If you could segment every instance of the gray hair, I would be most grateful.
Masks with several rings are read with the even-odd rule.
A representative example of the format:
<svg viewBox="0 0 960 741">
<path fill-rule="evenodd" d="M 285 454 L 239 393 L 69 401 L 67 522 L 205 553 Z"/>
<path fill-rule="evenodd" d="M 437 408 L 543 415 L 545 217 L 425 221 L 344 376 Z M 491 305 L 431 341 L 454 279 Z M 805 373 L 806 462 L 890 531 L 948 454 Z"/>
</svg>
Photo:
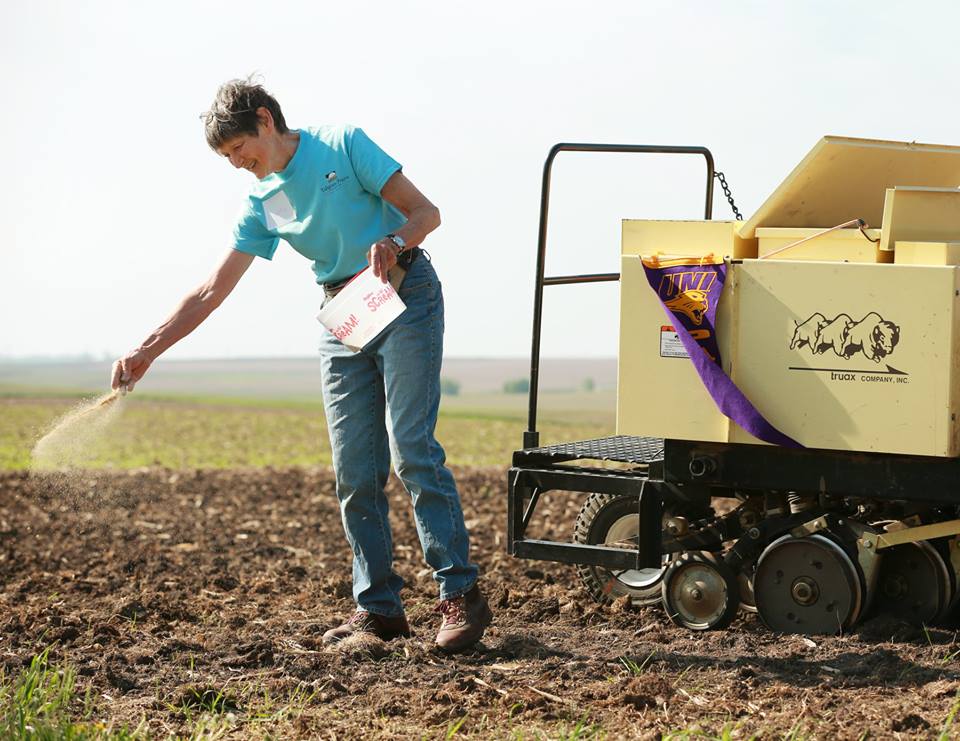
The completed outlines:
<svg viewBox="0 0 960 741">
<path fill-rule="evenodd" d="M 207 144 L 215 151 L 226 142 L 235 137 L 245 134 L 256 136 L 258 122 L 257 111 L 261 106 L 270 111 L 277 131 L 282 134 L 288 131 L 279 103 L 251 76 L 245 79 L 233 79 L 221 85 L 209 110 L 202 114 Z"/>
</svg>

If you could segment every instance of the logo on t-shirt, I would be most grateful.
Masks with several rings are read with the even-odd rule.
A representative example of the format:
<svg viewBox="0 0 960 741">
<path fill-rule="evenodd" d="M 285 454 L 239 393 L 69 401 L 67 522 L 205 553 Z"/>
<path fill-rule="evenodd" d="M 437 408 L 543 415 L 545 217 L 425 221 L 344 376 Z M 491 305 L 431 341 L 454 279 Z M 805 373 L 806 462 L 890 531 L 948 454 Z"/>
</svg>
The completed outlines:
<svg viewBox="0 0 960 741">
<path fill-rule="evenodd" d="M 320 188 L 321 192 L 326 193 L 330 191 L 338 189 L 343 186 L 346 182 L 350 180 L 350 175 L 339 177 L 336 171 L 330 171 L 324 176 L 327 183 Z"/>
</svg>

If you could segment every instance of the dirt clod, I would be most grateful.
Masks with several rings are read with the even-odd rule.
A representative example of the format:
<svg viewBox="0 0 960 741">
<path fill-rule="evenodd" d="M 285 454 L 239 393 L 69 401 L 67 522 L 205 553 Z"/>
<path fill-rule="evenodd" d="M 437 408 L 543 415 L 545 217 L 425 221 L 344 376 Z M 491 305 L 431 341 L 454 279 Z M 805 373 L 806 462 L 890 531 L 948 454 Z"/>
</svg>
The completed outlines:
<svg viewBox="0 0 960 741">
<path fill-rule="evenodd" d="M 890 726 L 893 731 L 901 732 L 923 730 L 929 729 L 931 724 L 919 715 L 914 714 L 910 714 L 898 720 L 894 721 Z"/>
<path fill-rule="evenodd" d="M 331 645 L 330 650 L 348 659 L 355 661 L 374 660 L 384 658 L 390 654 L 390 645 L 375 636 L 367 633 L 357 632 L 343 640 Z"/>
</svg>

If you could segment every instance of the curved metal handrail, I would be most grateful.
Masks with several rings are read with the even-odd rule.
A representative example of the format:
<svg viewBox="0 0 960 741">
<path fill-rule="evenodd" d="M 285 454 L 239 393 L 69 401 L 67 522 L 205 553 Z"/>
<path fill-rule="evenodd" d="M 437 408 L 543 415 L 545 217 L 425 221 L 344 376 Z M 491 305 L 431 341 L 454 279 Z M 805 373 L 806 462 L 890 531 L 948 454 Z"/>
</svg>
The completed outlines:
<svg viewBox="0 0 960 741">
<path fill-rule="evenodd" d="M 709 221 L 712 217 L 714 162 L 711 152 L 706 147 L 692 146 L 630 145 L 583 143 L 558 143 L 551 148 L 544 165 L 540 209 L 537 264 L 534 303 L 533 334 L 531 356 L 528 427 L 523 436 L 523 449 L 539 447 L 539 434 L 536 430 L 536 419 L 538 392 L 543 285 L 556 285 L 577 283 L 602 282 L 619 280 L 619 273 L 613 273 L 544 277 L 548 212 L 551 172 L 554 159 L 561 151 L 700 155 L 706 159 L 707 176 L 704 218 Z"/>
</svg>

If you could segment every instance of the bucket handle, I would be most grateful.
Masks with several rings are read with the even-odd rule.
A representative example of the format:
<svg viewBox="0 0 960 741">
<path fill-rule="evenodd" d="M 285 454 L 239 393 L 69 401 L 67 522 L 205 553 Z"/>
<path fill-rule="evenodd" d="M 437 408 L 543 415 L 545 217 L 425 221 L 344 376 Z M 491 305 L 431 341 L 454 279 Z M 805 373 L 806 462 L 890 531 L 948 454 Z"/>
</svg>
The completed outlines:
<svg viewBox="0 0 960 741">
<path fill-rule="evenodd" d="M 857 218 L 830 228 L 824 230 L 779 248 L 765 255 L 759 257 L 758 259 L 767 259 L 815 239 L 838 230 L 855 226 L 858 227 L 862 235 L 871 242 L 876 243 L 880 242 L 879 238 L 875 239 L 869 236 L 865 230 L 870 227 L 864 220 Z"/>
</svg>

